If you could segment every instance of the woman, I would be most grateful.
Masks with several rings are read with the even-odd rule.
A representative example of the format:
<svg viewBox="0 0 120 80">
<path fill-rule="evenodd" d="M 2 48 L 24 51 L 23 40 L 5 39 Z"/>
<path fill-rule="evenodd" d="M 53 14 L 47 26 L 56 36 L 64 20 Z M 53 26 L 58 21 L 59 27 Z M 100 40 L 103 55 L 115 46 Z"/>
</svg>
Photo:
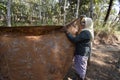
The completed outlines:
<svg viewBox="0 0 120 80">
<path fill-rule="evenodd" d="M 81 28 L 82 26 L 82 31 L 79 31 L 79 28 L 78 31 L 75 33 L 77 33 L 76 37 L 73 37 L 73 35 L 67 31 L 66 30 L 66 34 L 69 40 L 75 44 L 75 51 L 73 67 L 78 74 L 80 78 L 80 80 L 84 80 L 85 78 L 87 68 L 87 64 L 88 58 L 91 52 L 91 41 L 92 41 L 94 37 L 93 30 L 93 22 L 91 18 L 86 17 L 84 18 L 80 21 Z"/>
</svg>

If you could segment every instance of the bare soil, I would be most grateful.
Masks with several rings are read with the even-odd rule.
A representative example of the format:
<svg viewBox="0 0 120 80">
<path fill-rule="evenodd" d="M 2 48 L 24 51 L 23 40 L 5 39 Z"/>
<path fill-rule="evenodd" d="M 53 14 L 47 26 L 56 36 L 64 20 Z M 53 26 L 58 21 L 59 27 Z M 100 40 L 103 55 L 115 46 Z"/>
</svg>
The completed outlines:
<svg viewBox="0 0 120 80">
<path fill-rule="evenodd" d="M 91 59 L 90 65 L 88 65 L 87 75 L 86 76 L 86 80 L 120 80 L 120 36 L 117 38 L 119 39 L 116 44 L 95 44 L 93 45 L 93 49 Z"/>
</svg>

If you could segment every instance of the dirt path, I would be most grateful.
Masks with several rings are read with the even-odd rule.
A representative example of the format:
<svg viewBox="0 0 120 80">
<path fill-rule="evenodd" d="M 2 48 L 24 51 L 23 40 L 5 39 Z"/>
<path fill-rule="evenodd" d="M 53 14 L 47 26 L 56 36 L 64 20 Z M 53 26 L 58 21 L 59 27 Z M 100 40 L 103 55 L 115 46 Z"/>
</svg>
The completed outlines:
<svg viewBox="0 0 120 80">
<path fill-rule="evenodd" d="M 93 49 L 93 53 L 91 59 L 91 63 L 88 67 L 87 75 L 87 79 L 85 80 L 120 80 L 120 63 L 118 63 L 118 59 L 120 58 L 120 44 L 116 45 L 94 45 Z"/>
</svg>

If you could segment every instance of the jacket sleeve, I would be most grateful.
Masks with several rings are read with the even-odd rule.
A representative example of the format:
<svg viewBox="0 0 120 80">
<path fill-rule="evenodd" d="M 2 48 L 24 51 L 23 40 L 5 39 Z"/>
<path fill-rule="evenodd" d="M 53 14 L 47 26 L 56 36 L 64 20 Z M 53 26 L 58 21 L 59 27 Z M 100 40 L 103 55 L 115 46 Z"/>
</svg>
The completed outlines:
<svg viewBox="0 0 120 80">
<path fill-rule="evenodd" d="M 75 37 L 72 36 L 72 34 L 68 33 L 67 34 L 68 39 L 72 42 L 75 43 L 80 42 L 86 40 L 90 40 L 90 38 L 89 33 L 88 35 L 86 31 L 82 31 L 80 34 Z"/>
</svg>

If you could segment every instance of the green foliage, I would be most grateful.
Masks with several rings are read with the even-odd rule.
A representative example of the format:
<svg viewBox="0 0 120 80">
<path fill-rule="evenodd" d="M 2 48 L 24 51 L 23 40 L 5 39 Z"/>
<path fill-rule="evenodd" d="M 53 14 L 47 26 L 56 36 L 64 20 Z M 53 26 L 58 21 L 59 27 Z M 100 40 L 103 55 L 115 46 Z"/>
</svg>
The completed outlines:
<svg viewBox="0 0 120 80">
<path fill-rule="evenodd" d="M 108 4 L 103 4 L 106 2 L 101 0 L 101 2 L 97 2 L 100 0 L 95 0 L 96 2 L 96 3 L 94 11 L 95 15 L 93 19 L 94 19 L 94 23 L 95 31 L 98 32 L 105 32 L 109 34 L 111 34 L 115 33 L 116 30 L 119 29 L 120 21 L 117 20 L 120 20 L 120 18 L 118 18 L 118 14 L 117 16 L 116 11 L 113 7 L 110 13 L 110 15 L 108 20 L 105 26 L 103 26 L 103 22 L 106 15 L 106 13 L 108 8 Z M 107 3 L 110 3 L 108 2 L 110 1 L 106 0 Z"/>
<path fill-rule="evenodd" d="M 56 2 L 56 0 L 12 0 L 11 10 L 12 22 L 12 26 L 16 26 L 25 25 L 29 26 L 30 25 L 43 25 L 41 24 L 55 25 L 53 24 L 63 25 L 64 17 L 64 6 L 65 0 L 59 0 L 59 2 Z M 103 20 L 106 14 L 108 7 L 109 0 L 93 0 L 94 2 L 94 15 L 95 15 L 93 19 L 94 21 L 95 26 L 95 30 L 108 30 L 107 28 L 109 28 L 108 23 L 106 28 L 106 25 L 105 27 L 102 26 Z M 77 1 L 79 0 L 67 0 L 66 15 L 66 23 L 68 23 L 74 19 L 75 19 L 77 6 Z M 79 15 L 84 14 L 88 16 L 89 16 L 90 8 L 90 0 L 80 0 Z M 7 25 L 5 21 L 6 21 L 7 9 L 7 0 L 1 0 L 0 3 L 0 15 L 3 15 L 4 17 L 2 21 L 0 21 L 0 26 L 3 25 Z M 113 8 L 110 15 L 114 15 L 115 11 Z M 116 24 L 117 27 L 120 24 Z M 111 24 L 110 27 L 112 28 Z M 119 27 L 118 28 L 119 30 Z"/>
<path fill-rule="evenodd" d="M 6 18 L 7 8 L 5 4 L 7 3 L 5 2 L 1 2 L 0 0 L 0 17 L 4 19 L 0 20 L 0 26 L 3 25 L 7 24 L 6 23 Z"/>
<path fill-rule="evenodd" d="M 63 24 L 64 6 L 64 0 L 59 1 L 61 2 L 56 2 L 56 0 L 33 0 L 35 1 L 31 0 L 12 0 L 11 11 L 12 21 L 12 25 L 14 26 L 18 26 L 23 24 L 24 25 L 28 24 L 33 25 L 31 24 L 37 25 L 37 22 L 39 22 L 38 25 L 39 23 L 42 24 Z M 75 18 L 75 16 L 77 0 L 68 0 L 67 3 L 68 6 L 67 7 L 66 23 L 70 22 L 71 20 Z M 82 0 L 80 4 L 81 4 L 80 7 L 81 5 L 79 12 L 80 14 L 79 15 L 86 13 L 86 11 L 90 10 L 89 9 L 87 6 L 89 1 L 89 0 Z M 2 12 L 5 12 L 5 17 L 6 15 L 6 6 L 7 8 L 6 2 L 3 1 L 5 6 L 5 8 L 3 9 L 0 4 L 0 9 L 5 10 Z"/>
<path fill-rule="evenodd" d="M 0 3 L 0 14 L 1 14 L 5 15 L 7 11 L 6 8 L 6 6 L 2 3 Z"/>
</svg>

